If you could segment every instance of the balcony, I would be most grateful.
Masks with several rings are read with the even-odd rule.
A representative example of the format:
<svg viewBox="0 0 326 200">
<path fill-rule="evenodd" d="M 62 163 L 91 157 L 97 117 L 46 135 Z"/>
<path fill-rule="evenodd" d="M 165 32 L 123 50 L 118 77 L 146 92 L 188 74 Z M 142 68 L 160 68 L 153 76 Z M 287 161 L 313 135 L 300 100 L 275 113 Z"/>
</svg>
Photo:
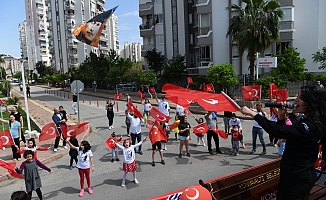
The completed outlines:
<svg viewBox="0 0 326 200">
<path fill-rule="evenodd" d="M 78 54 L 73 54 L 69 53 L 69 57 L 70 59 L 74 59 L 78 58 Z"/>
<path fill-rule="evenodd" d="M 102 6 L 104 6 L 105 2 L 104 0 L 97 0 L 97 3 Z"/>
<path fill-rule="evenodd" d="M 195 3 L 196 4 L 206 4 L 211 0 L 196 0 Z"/>
<path fill-rule="evenodd" d="M 140 17 L 150 15 L 152 15 L 154 11 L 154 6 L 155 5 L 151 4 L 151 2 L 147 2 L 146 4 L 140 4 L 139 7 L 139 15 Z"/>
<path fill-rule="evenodd" d="M 77 49 L 77 43 L 70 43 L 69 42 L 68 47 L 73 49 Z"/>
<path fill-rule="evenodd" d="M 294 30 L 294 22 L 292 21 L 280 21 L 280 30 Z"/>
<path fill-rule="evenodd" d="M 65 6 L 66 10 L 74 10 L 75 9 L 74 4 L 70 3 L 66 3 Z"/>
<path fill-rule="evenodd" d="M 142 24 L 139 26 L 140 30 L 140 36 L 142 37 L 151 36 L 155 34 L 154 29 L 154 27 L 151 22 L 149 22 L 145 24 Z"/>
<path fill-rule="evenodd" d="M 70 66 L 73 67 L 78 67 L 80 65 L 77 63 L 70 63 Z"/>
<path fill-rule="evenodd" d="M 144 57 L 146 53 L 147 50 L 150 50 L 154 48 L 154 44 L 144 44 L 143 46 L 142 44 L 141 55 L 143 57 Z"/>
</svg>

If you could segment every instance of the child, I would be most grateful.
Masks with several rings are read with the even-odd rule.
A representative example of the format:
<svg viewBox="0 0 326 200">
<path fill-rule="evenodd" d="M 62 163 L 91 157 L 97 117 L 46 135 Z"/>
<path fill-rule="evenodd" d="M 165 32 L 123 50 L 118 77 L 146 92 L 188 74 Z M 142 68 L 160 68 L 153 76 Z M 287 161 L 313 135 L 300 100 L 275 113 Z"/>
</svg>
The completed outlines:
<svg viewBox="0 0 326 200">
<path fill-rule="evenodd" d="M 169 127 L 167 123 L 160 122 L 160 124 L 162 128 L 163 129 L 165 134 L 166 140 L 162 140 L 161 142 L 162 148 L 162 150 L 167 150 L 167 149 L 166 145 L 169 137 L 170 132 L 169 131 Z"/>
<path fill-rule="evenodd" d="M 200 144 L 200 140 L 205 148 L 205 145 L 206 147 L 204 140 L 204 135 L 202 134 L 196 134 L 197 138 L 197 146 L 201 145 Z M 197 123 L 200 124 L 204 122 L 203 118 L 199 118 L 199 119 L 194 116 L 193 116 Z"/>
<path fill-rule="evenodd" d="M 178 126 L 180 122 L 179 115 L 176 115 L 175 118 L 173 125 L 174 123 L 175 127 L 176 128 L 171 129 L 173 130 L 171 131 L 175 133 L 175 140 L 178 140 L 178 135 L 179 131 Z"/>
<path fill-rule="evenodd" d="M 286 141 L 286 139 L 283 139 L 279 138 L 277 142 L 278 150 L 278 154 L 280 158 L 282 158 L 285 147 Z M 285 113 L 284 120 L 285 120 L 285 124 L 288 125 L 292 125 L 292 123 L 290 119 L 289 118 L 289 113 Z"/>
<path fill-rule="evenodd" d="M 239 149 L 241 137 L 241 132 L 239 130 L 239 126 L 235 125 L 235 127 L 234 125 L 231 132 L 232 140 L 232 147 L 234 151 L 234 155 L 238 156 L 239 154 Z"/>
<path fill-rule="evenodd" d="M 94 172 L 94 168 L 93 155 L 92 153 L 90 144 L 86 141 L 82 141 L 79 148 L 73 145 L 72 145 L 70 141 L 67 141 L 70 147 L 78 151 L 78 159 L 77 166 L 80 178 L 80 183 L 81 189 L 79 195 L 81 198 L 84 194 L 84 176 L 86 177 L 88 188 L 88 192 L 89 194 L 93 194 L 93 190 L 91 189 L 90 178 L 90 164 L 92 167 L 92 172 Z"/>
<path fill-rule="evenodd" d="M 119 161 L 118 154 L 118 148 L 116 144 L 114 148 L 112 148 L 112 157 L 111 162 L 114 162 L 114 158 L 115 156 L 115 160 L 118 161 Z M 122 140 L 122 136 L 121 135 L 119 139 L 117 138 L 116 137 L 115 133 L 114 131 L 111 135 L 114 141 L 116 142 L 120 142 Z"/>
<path fill-rule="evenodd" d="M 76 149 L 72 148 L 71 147 L 69 151 L 70 161 L 70 165 L 69 169 L 72 170 L 73 166 L 72 168 L 73 161 L 74 159 L 77 166 L 78 160 L 77 155 L 78 157 L 78 151 Z M 69 140 L 69 141 L 73 146 L 78 147 L 79 147 L 77 138 L 75 137 L 71 137 Z"/>
<path fill-rule="evenodd" d="M 18 153 L 22 154 L 28 150 L 32 150 L 30 151 L 34 152 L 34 159 L 38 159 L 37 158 L 36 152 L 39 151 L 45 151 L 50 149 L 50 147 L 46 147 L 44 148 L 36 146 L 35 139 L 33 138 L 31 138 L 27 140 L 27 148 L 26 146 L 23 150 L 19 150 L 18 148 L 17 153 Z"/>
<path fill-rule="evenodd" d="M 123 145 L 116 143 L 119 148 L 123 150 L 124 159 L 123 164 L 123 168 L 124 172 L 121 186 L 123 187 L 125 186 L 125 182 L 126 176 L 128 172 L 132 172 L 133 173 L 134 181 L 137 185 L 139 183 L 136 177 L 136 173 L 137 165 L 135 159 L 135 151 L 134 149 L 141 145 L 144 141 L 145 142 L 147 137 L 146 136 L 143 140 L 138 143 L 132 146 L 130 140 L 125 140 L 123 143 Z"/>
<path fill-rule="evenodd" d="M 32 191 L 35 190 L 39 198 L 39 199 L 43 199 L 41 190 L 40 189 L 42 186 L 41 181 L 38 170 L 38 166 L 50 172 L 51 173 L 53 173 L 53 171 L 47 167 L 38 160 L 34 158 L 34 152 L 30 150 L 26 150 L 23 155 L 23 156 L 26 160 L 21 165 L 19 169 L 17 168 L 15 169 L 18 174 L 21 174 L 24 169 L 24 175 L 26 190 L 27 191 L 30 198 L 32 198 Z"/>
</svg>

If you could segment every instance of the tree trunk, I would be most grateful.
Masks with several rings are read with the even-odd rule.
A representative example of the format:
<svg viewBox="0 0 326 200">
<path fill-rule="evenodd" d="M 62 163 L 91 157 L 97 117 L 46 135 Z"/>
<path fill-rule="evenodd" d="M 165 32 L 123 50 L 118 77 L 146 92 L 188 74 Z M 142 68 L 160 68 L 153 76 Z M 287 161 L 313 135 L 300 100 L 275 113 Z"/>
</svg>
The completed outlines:
<svg viewBox="0 0 326 200">
<path fill-rule="evenodd" d="M 255 78 L 255 72 L 254 74 L 255 70 L 255 65 L 254 64 L 255 60 L 253 57 L 251 60 L 250 58 L 250 63 L 249 67 L 250 71 L 250 80 L 249 81 L 251 86 L 254 82 Z"/>
</svg>

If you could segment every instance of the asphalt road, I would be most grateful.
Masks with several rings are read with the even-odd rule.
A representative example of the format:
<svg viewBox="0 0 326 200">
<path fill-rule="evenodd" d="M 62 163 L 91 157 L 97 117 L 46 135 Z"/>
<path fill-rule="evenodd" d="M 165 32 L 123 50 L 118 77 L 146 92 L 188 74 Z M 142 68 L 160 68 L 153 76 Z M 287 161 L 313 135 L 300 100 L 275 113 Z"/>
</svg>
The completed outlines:
<svg viewBox="0 0 326 200">
<path fill-rule="evenodd" d="M 244 137 L 247 149 L 240 149 L 240 156 L 234 156 L 229 154 L 230 145 L 230 140 L 226 140 L 220 139 L 220 144 L 221 150 L 226 154 L 218 155 L 209 155 L 206 147 L 196 145 L 197 141 L 195 136 L 190 142 L 190 151 L 191 157 L 178 158 L 179 141 L 174 140 L 174 136 L 168 141 L 167 150 L 164 154 L 166 164 L 164 166 L 159 163 L 160 159 L 158 154 L 155 155 L 158 162 L 155 167 L 151 167 L 151 144 L 149 140 L 143 144 L 143 155 L 136 154 L 136 160 L 138 164 L 137 177 L 139 185 L 134 184 L 131 172 L 127 176 L 126 187 L 120 187 L 123 173 L 122 166 L 122 159 L 121 150 L 119 156 L 120 162 L 111 163 L 111 153 L 104 144 L 104 142 L 114 130 L 119 137 L 120 134 L 126 137 L 125 115 L 124 114 L 125 102 L 119 102 L 119 108 L 120 112 L 115 112 L 114 127 L 113 131 L 108 129 L 108 123 L 104 106 L 105 99 L 98 98 L 100 107 L 96 107 L 96 103 L 80 103 L 80 115 L 82 120 L 89 121 L 93 131 L 87 139 L 92 146 L 95 164 L 95 172 L 91 174 L 91 185 L 95 194 L 89 195 L 86 191 L 82 198 L 78 197 L 79 189 L 79 178 L 77 169 L 69 170 L 69 155 L 65 156 L 60 159 L 53 162 L 48 165 L 55 173 L 51 174 L 44 170 L 40 170 L 42 182 L 42 191 L 45 199 L 111 199 L 116 200 L 131 199 L 140 200 L 145 199 L 186 187 L 190 185 L 197 184 L 199 179 L 208 180 L 222 176 L 277 158 L 277 148 L 270 146 L 267 147 L 267 155 L 259 156 L 262 149 L 258 139 L 258 144 L 257 153 L 253 155 L 248 154 L 251 150 L 251 129 L 252 121 L 242 121 Z M 32 97 L 36 98 L 52 106 L 58 106 L 63 105 L 68 113 L 73 113 L 70 100 L 44 93 L 44 89 L 32 86 L 31 91 Z M 13 179 L 0 183 L 1 199 L 9 199 L 12 192 L 18 190 L 25 190 L 24 180 Z M 220 129 L 224 129 L 223 122 L 223 118 L 218 119 Z M 189 117 L 190 124 L 193 126 L 196 124 L 193 118 Z M 148 130 L 143 127 L 142 130 L 144 136 L 148 134 Z M 269 135 L 265 134 L 265 142 L 269 143 L 268 136 Z M 138 105 L 142 112 L 144 106 Z M 36 199 L 36 193 L 33 193 L 34 199 Z M 171 114 L 174 116 L 174 109 Z"/>
</svg>

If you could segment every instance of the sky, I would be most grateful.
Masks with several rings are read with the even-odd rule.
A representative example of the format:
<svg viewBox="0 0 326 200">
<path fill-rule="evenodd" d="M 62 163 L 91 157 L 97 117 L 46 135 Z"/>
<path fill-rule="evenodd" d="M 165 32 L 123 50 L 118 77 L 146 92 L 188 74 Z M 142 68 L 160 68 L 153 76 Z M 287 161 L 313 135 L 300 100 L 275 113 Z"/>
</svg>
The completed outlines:
<svg viewBox="0 0 326 200">
<path fill-rule="evenodd" d="M 0 0 L 0 41 L 0 54 L 10 55 L 17 58 L 21 58 L 19 36 L 18 27 L 19 23 L 23 22 L 26 18 L 25 11 L 25 7 L 24 0 Z M 139 24 L 141 23 L 141 19 L 138 15 L 138 9 L 139 7 L 138 0 L 120 0 L 118 1 L 106 0 L 105 8 L 108 10 L 118 5 L 120 5 L 115 12 L 115 15 L 118 16 L 118 25 L 120 48 L 124 47 L 123 46 L 124 42 L 132 43 L 133 42 L 138 42 L 142 43 L 142 39 L 139 34 Z"/>
</svg>

